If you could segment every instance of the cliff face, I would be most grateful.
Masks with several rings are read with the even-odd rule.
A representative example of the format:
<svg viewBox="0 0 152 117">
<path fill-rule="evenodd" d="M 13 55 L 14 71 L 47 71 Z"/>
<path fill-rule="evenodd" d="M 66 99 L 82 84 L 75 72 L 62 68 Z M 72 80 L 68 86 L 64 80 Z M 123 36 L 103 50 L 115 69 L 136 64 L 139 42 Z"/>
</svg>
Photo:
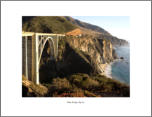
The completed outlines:
<svg viewBox="0 0 152 117">
<path fill-rule="evenodd" d="M 116 57 L 115 51 L 113 49 L 111 42 L 106 40 L 93 39 L 89 37 L 88 38 L 82 37 L 84 38 L 67 38 L 63 40 L 63 39 L 59 41 L 59 61 L 63 61 L 61 62 L 59 62 L 60 71 L 65 71 L 65 69 L 71 70 L 74 69 L 75 73 L 86 73 L 90 74 L 91 73 L 95 73 L 99 74 L 103 72 L 106 65 L 108 63 L 114 60 Z M 72 70 L 71 73 L 73 73 Z"/>
<path fill-rule="evenodd" d="M 100 34 L 98 36 L 99 39 L 103 39 L 108 40 L 112 43 L 113 46 L 122 46 L 129 45 L 129 42 L 125 40 L 121 39 L 119 39 L 116 37 L 110 35 Z"/>
</svg>

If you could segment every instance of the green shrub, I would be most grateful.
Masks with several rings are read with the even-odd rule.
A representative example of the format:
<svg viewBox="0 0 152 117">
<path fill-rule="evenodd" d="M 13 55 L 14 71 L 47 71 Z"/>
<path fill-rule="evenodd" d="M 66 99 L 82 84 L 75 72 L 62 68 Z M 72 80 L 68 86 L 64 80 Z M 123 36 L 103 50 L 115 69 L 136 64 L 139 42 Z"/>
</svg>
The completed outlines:
<svg viewBox="0 0 152 117">
<path fill-rule="evenodd" d="M 94 80 L 90 78 L 87 78 L 87 79 L 81 82 L 81 84 L 82 88 L 87 89 L 95 88 L 99 86 L 99 85 L 98 81 Z"/>
<path fill-rule="evenodd" d="M 85 89 L 84 94 L 86 97 L 97 97 L 97 95 L 93 94 L 93 93 L 86 90 Z"/>
<path fill-rule="evenodd" d="M 52 85 L 52 88 L 53 86 L 56 90 L 60 90 L 71 89 L 72 87 L 69 81 L 65 78 L 61 79 L 63 78 L 54 78 L 51 85 Z"/>
<path fill-rule="evenodd" d="M 95 80 L 91 78 L 86 74 L 82 74 L 78 73 L 80 74 L 75 74 L 71 76 L 70 76 L 69 80 L 77 86 L 84 89 L 88 89 L 98 87 L 99 85 L 98 81 Z"/>
</svg>

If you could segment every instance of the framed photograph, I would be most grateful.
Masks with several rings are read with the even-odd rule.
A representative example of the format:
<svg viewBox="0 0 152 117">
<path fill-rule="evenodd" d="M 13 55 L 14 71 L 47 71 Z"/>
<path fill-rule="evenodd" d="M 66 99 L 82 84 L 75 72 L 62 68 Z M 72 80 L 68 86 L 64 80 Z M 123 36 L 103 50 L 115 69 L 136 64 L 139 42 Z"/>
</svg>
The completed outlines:
<svg viewBox="0 0 152 117">
<path fill-rule="evenodd" d="M 150 116 L 151 114 L 151 1 L 12 1 L 2 1 L 1 20 L 1 54 L 1 66 L 1 110 L 2 116 Z"/>
<path fill-rule="evenodd" d="M 120 33 L 121 37 L 127 39 L 129 32 L 129 16 L 23 16 L 22 19 L 22 73 L 22 91 L 23 97 L 79 97 L 130 97 L 130 56 L 129 39 L 127 40 L 118 38 Z M 104 27 L 111 30 L 112 33 L 118 35 L 118 37 L 114 36 L 109 32 L 101 27 Z"/>
</svg>

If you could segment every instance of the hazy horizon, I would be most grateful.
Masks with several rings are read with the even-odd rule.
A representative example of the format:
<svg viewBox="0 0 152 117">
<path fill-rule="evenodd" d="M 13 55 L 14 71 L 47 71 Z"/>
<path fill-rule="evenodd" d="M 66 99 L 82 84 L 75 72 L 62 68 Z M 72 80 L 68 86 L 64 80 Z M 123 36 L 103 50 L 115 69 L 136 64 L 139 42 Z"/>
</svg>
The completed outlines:
<svg viewBox="0 0 152 117">
<path fill-rule="evenodd" d="M 129 16 L 71 16 L 74 18 L 82 21 L 88 23 L 99 26 L 100 27 L 104 29 L 114 36 L 115 36 L 121 39 L 125 39 L 125 40 L 129 41 L 129 27 L 130 29 L 129 22 Z"/>
</svg>

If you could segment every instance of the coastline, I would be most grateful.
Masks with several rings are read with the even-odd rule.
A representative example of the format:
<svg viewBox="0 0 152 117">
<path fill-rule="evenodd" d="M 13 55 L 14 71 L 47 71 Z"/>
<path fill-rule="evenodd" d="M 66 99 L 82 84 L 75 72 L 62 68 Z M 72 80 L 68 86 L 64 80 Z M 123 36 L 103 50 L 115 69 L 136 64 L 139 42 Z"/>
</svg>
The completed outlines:
<svg viewBox="0 0 152 117">
<path fill-rule="evenodd" d="M 105 64 L 104 71 L 100 74 L 107 77 L 108 78 L 113 79 L 111 69 L 113 68 L 111 68 L 113 63 L 121 60 L 122 59 L 116 59 L 112 61 L 113 62 L 107 63 Z"/>
<path fill-rule="evenodd" d="M 104 70 L 101 74 L 102 75 L 107 77 L 108 78 L 112 79 L 111 72 L 111 65 L 114 63 L 112 62 L 108 63 L 110 64 L 106 64 Z"/>
<path fill-rule="evenodd" d="M 129 81 L 123 77 L 124 78 L 122 78 L 118 76 L 119 77 L 115 76 L 115 74 L 112 73 L 113 71 L 112 72 L 113 64 L 115 64 L 115 61 L 117 65 L 117 62 L 124 62 L 124 58 L 123 60 L 121 59 L 116 59 L 111 62 L 107 64 L 106 65 L 104 71 L 100 74 L 110 79 L 113 79 L 125 84 L 129 86 Z M 117 67 L 116 68 L 117 70 Z M 114 76 L 113 76 L 113 75 L 114 75 Z"/>
</svg>

